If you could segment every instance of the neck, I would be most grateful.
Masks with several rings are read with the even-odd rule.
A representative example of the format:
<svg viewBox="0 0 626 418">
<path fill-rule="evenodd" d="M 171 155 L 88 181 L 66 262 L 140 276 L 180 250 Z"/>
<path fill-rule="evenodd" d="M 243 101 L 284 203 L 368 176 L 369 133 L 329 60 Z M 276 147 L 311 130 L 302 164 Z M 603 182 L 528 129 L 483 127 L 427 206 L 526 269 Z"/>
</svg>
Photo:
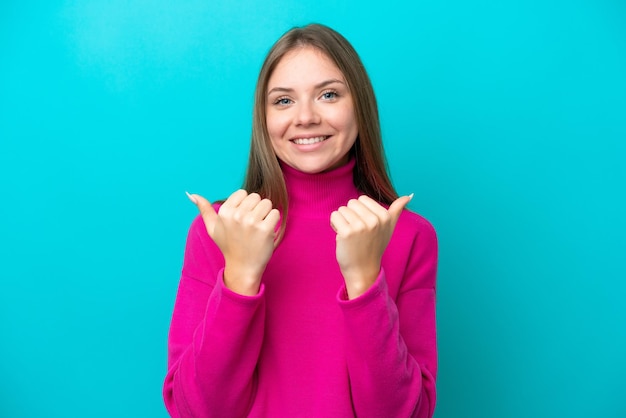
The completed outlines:
<svg viewBox="0 0 626 418">
<path fill-rule="evenodd" d="M 285 180 L 289 202 L 289 216 L 296 215 L 303 215 L 309 217 L 328 217 L 330 213 L 339 207 L 347 204 L 348 200 L 358 197 L 359 193 L 354 185 L 353 176 L 355 162 L 353 158 L 346 164 L 326 172 L 311 174 L 299 171 L 281 162 L 281 166 Z"/>
</svg>

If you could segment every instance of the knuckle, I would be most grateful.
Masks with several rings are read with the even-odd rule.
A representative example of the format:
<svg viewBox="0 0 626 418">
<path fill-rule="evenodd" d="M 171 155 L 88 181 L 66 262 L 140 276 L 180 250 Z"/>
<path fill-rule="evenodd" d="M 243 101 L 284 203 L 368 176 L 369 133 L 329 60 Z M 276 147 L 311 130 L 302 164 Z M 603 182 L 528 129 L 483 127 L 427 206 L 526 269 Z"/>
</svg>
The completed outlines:
<svg viewBox="0 0 626 418">
<path fill-rule="evenodd" d="M 379 225 L 378 221 L 374 219 L 371 219 L 370 221 L 366 223 L 366 227 L 369 232 L 374 231 L 378 229 Z"/>
<path fill-rule="evenodd" d="M 344 240 L 346 240 L 352 237 L 353 236 L 353 232 L 352 229 L 348 228 L 344 228 L 339 231 L 338 230 L 337 236 Z"/>
<path fill-rule="evenodd" d="M 261 223 L 259 227 L 260 230 L 267 235 L 273 235 L 274 231 L 274 225 L 270 223 L 264 223 Z"/>
<path fill-rule="evenodd" d="M 231 203 L 236 200 L 240 198 L 240 196 L 244 196 L 243 197 L 247 196 L 247 192 L 243 189 L 238 189 L 238 190 L 231 194 L 231 195 L 227 200 L 226 202 Z"/>
<path fill-rule="evenodd" d="M 237 210 L 238 211 L 232 211 L 234 212 L 230 213 L 230 218 L 239 223 L 243 222 L 243 221 L 245 217 L 243 213 L 241 211 Z"/>
<path fill-rule="evenodd" d="M 352 225 L 351 232 L 353 235 L 357 235 L 365 231 L 367 231 L 367 225 L 363 222 L 354 222 Z"/>
<path fill-rule="evenodd" d="M 256 223 L 256 221 L 254 217 L 250 214 L 245 214 L 247 215 L 243 216 L 241 221 L 243 225 L 250 227 L 254 226 Z"/>
<path fill-rule="evenodd" d="M 262 199 L 259 203 L 258 205 L 260 205 L 264 208 L 271 209 L 273 206 L 272 202 L 268 199 Z"/>
</svg>

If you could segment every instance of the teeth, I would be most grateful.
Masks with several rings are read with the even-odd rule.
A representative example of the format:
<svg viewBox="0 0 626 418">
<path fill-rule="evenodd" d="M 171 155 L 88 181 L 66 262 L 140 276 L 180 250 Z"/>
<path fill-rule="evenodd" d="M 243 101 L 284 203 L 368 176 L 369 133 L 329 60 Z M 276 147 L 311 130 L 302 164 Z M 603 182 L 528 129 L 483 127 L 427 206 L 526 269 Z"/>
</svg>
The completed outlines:
<svg viewBox="0 0 626 418">
<path fill-rule="evenodd" d="M 319 136 L 321 137 L 307 138 L 301 138 L 295 139 L 292 141 L 296 144 L 301 145 L 306 145 L 313 144 L 324 141 L 324 140 L 328 138 L 327 136 Z"/>
</svg>

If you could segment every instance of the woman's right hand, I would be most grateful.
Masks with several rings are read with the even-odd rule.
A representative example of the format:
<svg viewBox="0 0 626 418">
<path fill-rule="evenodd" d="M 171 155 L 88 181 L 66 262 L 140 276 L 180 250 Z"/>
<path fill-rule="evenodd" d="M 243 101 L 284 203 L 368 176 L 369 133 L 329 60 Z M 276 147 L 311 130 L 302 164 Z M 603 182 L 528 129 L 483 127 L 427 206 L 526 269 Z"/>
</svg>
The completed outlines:
<svg viewBox="0 0 626 418">
<path fill-rule="evenodd" d="M 268 199 L 263 199 L 256 193 L 248 193 L 241 189 L 234 192 L 221 206 L 217 213 L 210 202 L 198 194 L 188 194 L 189 199 L 197 206 L 205 223 L 207 232 L 222 252 L 225 260 L 224 283 L 230 290 L 243 295 L 254 295 L 258 293 L 262 275 L 273 252 L 277 225 L 280 219 L 280 214 L 278 210 L 273 208 L 272 202 Z"/>
</svg>

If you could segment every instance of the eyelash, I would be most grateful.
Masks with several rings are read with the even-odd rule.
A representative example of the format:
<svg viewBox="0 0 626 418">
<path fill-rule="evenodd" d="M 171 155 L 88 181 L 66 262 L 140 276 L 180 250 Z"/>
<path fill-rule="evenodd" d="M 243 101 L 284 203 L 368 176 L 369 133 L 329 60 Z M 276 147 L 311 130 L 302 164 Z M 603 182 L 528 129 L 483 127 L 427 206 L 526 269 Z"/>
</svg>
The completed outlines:
<svg viewBox="0 0 626 418">
<path fill-rule="evenodd" d="M 291 103 L 291 99 L 290 99 L 286 97 L 279 97 L 272 103 L 275 105 L 286 105 L 290 103 L 280 103 L 283 101 L 290 101 Z"/>
<path fill-rule="evenodd" d="M 286 97 L 280 97 L 273 101 L 273 105 L 278 105 L 285 106 L 291 103 L 292 101 L 290 98 Z M 334 95 L 332 97 L 328 98 L 325 99 L 328 100 L 332 100 L 338 98 L 339 96 L 338 92 L 334 90 L 327 90 L 322 93 L 320 97 L 325 98 L 323 97 L 330 94 Z M 284 101 L 289 101 L 286 103 L 282 101 Z"/>
<path fill-rule="evenodd" d="M 339 97 L 339 95 L 337 91 L 331 89 L 331 90 L 324 91 L 321 96 L 323 97 L 329 94 L 331 94 L 333 95 L 332 99 L 335 99 Z"/>
</svg>

